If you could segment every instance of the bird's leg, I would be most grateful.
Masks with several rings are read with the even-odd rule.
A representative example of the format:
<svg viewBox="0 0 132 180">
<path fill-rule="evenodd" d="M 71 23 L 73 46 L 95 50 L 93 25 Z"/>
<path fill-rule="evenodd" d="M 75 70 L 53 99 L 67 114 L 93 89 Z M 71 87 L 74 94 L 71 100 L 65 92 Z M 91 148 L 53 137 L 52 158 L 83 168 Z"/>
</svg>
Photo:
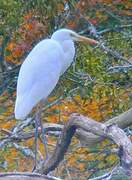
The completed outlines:
<svg viewBox="0 0 132 180">
<path fill-rule="evenodd" d="M 43 101 L 41 101 L 37 106 L 37 110 L 35 114 L 35 130 L 36 128 L 35 133 L 35 161 L 34 166 L 32 171 L 34 171 L 36 169 L 37 165 L 37 157 L 38 143 L 39 128 L 40 126 L 41 130 L 42 138 L 41 138 L 43 145 L 44 143 L 45 155 L 45 162 L 48 158 L 48 154 L 46 138 L 45 133 L 42 122 L 41 121 L 41 117 L 42 107 Z"/>
<path fill-rule="evenodd" d="M 35 157 L 34 166 L 32 172 L 36 169 L 37 165 L 37 157 L 38 143 L 38 129 L 39 125 L 38 118 L 39 120 L 38 116 L 39 118 L 39 114 L 38 110 L 35 114 Z"/>
<path fill-rule="evenodd" d="M 45 162 L 48 158 L 48 153 L 47 146 L 47 142 L 45 134 L 45 129 L 44 131 L 43 125 L 41 119 L 42 108 L 44 103 L 44 101 L 42 100 L 37 107 L 38 108 L 39 116 L 38 117 L 39 125 L 41 129 L 42 138 L 41 139 L 44 146 L 45 152 Z"/>
</svg>

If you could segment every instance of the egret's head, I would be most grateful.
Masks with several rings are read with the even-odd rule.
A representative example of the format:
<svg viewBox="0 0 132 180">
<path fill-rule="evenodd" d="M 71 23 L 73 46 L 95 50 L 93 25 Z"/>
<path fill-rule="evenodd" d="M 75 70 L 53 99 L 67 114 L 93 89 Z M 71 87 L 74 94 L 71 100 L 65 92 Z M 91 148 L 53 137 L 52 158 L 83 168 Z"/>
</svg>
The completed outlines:
<svg viewBox="0 0 132 180">
<path fill-rule="evenodd" d="M 81 36 L 75 32 L 71 30 L 67 29 L 60 29 L 53 33 L 52 37 L 51 38 L 51 39 L 56 41 L 60 44 L 62 48 L 64 53 L 63 55 L 64 55 L 62 59 L 62 69 L 61 74 L 63 74 L 73 61 L 75 56 L 75 50 L 74 41 L 87 42 L 85 43 L 92 44 L 97 44 L 99 43 L 95 40 L 82 36 Z"/>
<path fill-rule="evenodd" d="M 82 36 L 71 30 L 67 29 L 59 29 L 61 30 L 56 30 L 58 31 L 54 32 L 51 38 L 57 41 L 62 41 L 60 42 L 68 40 L 83 42 L 87 42 L 86 43 L 95 45 L 98 44 L 98 41 L 97 41 L 93 39 L 88 38 L 84 36 Z"/>
</svg>

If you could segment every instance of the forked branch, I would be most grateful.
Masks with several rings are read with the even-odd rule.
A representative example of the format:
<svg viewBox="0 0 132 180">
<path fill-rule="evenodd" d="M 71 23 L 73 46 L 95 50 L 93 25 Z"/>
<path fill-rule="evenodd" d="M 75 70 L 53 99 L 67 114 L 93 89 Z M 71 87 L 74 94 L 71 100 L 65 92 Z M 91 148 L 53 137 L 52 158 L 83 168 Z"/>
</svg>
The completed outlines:
<svg viewBox="0 0 132 180">
<path fill-rule="evenodd" d="M 119 156 L 121 161 L 121 165 L 125 173 L 131 176 L 132 176 L 132 144 L 128 137 L 125 135 L 124 131 L 120 129 L 117 125 L 113 124 L 114 125 L 105 124 L 95 121 L 90 118 L 84 117 L 86 116 L 76 114 L 72 114 L 69 118 L 63 129 L 60 137 L 58 141 L 55 149 L 53 153 L 45 163 L 41 163 L 43 164 L 35 171 L 38 173 L 43 174 L 47 174 L 51 171 L 54 170 L 63 159 L 66 152 L 71 141 L 71 140 L 75 133 L 77 129 L 80 129 L 87 133 L 88 132 L 89 134 L 89 132 L 99 136 L 102 138 L 107 138 L 111 139 L 118 145 L 119 149 Z"/>
</svg>

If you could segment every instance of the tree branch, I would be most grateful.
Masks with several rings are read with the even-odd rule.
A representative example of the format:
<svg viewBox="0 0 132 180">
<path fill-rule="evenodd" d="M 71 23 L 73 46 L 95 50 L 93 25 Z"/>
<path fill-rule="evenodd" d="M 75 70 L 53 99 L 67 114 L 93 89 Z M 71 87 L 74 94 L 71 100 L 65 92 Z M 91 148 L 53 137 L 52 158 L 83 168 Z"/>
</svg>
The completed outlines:
<svg viewBox="0 0 132 180">
<path fill-rule="evenodd" d="M 62 180 L 54 177 L 43 175 L 42 175 L 35 173 L 29 173 L 23 172 L 25 173 L 19 172 L 14 172 L 16 173 L 10 172 L 6 173 L 0 173 L 0 180 L 33 180 L 31 179 L 36 180 Z"/>
<path fill-rule="evenodd" d="M 130 175 L 131 176 L 132 176 L 131 171 L 132 173 L 132 144 L 131 142 L 125 134 L 123 130 L 120 129 L 117 125 L 113 125 L 105 124 L 95 121 L 90 118 L 85 117 L 82 115 L 72 114 L 69 118 L 69 119 L 66 123 L 62 131 L 62 133 L 58 141 L 55 149 L 53 153 L 45 163 L 42 163 L 42 164 L 35 172 L 42 174 L 47 174 L 51 171 L 54 170 L 63 159 L 66 152 L 73 136 L 75 135 L 76 129 L 81 129 L 81 130 L 95 134 L 101 137 L 102 138 L 106 137 L 113 140 L 119 147 L 120 148 L 122 148 L 122 153 L 120 153 L 121 164 L 123 169 L 125 173 Z"/>
<path fill-rule="evenodd" d="M 120 115 L 108 120 L 103 124 L 108 125 L 110 125 L 114 123 L 118 125 L 119 127 L 123 129 L 129 127 L 131 124 L 132 126 L 132 108 L 129 109 L 129 110 L 121 114 Z M 76 137 L 79 138 L 80 141 L 85 143 L 85 145 L 92 146 L 97 143 L 104 139 L 104 137 L 101 137 L 90 132 L 87 132 L 81 129 L 77 129 L 76 133 L 75 134 Z M 4 129 L 0 129 L 1 132 L 6 134 L 7 136 L 0 139 L 0 140 L 3 145 L 2 140 L 6 143 L 9 141 L 19 141 L 23 139 L 28 139 L 34 137 L 35 130 L 33 130 L 29 132 L 22 132 L 18 129 L 19 130 L 16 130 L 21 132 L 18 134 L 12 134 L 12 132 L 5 132 Z M 43 126 L 46 132 L 51 131 L 61 131 L 63 129 L 63 125 L 50 123 L 44 123 Z M 41 131 L 39 128 L 39 133 L 41 133 Z"/>
</svg>

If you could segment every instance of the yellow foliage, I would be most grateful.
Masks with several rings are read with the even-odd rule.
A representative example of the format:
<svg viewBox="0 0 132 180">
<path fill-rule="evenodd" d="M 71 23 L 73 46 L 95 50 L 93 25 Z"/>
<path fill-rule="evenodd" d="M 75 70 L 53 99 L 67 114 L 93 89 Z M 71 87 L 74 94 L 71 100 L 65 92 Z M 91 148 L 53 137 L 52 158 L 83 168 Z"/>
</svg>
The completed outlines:
<svg viewBox="0 0 132 180">
<path fill-rule="evenodd" d="M 77 166 L 77 168 L 81 171 L 85 170 L 86 166 L 85 163 L 78 163 Z"/>
<path fill-rule="evenodd" d="M 34 138 L 29 138 L 31 139 L 27 139 L 25 142 L 25 146 L 32 147 L 34 143 Z"/>
<path fill-rule="evenodd" d="M 117 156 L 113 154 L 110 154 L 110 155 L 106 157 L 106 160 L 110 163 L 112 163 L 116 161 L 117 160 Z"/>
</svg>

